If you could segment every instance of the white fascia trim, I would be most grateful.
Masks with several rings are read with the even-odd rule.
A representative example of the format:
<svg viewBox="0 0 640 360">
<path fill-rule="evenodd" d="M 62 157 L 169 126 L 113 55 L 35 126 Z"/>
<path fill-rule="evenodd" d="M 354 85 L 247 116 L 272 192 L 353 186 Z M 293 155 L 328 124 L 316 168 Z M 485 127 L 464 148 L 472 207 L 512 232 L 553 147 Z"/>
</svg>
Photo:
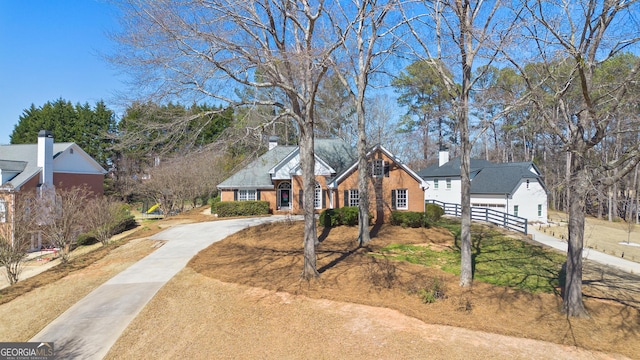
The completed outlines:
<svg viewBox="0 0 640 360">
<path fill-rule="evenodd" d="M 287 155 L 279 162 L 275 165 L 269 170 L 269 174 L 273 175 L 274 174 L 276 173 L 277 169 L 283 165 L 291 160 L 299 151 L 299 147 L 297 147 Z"/>
</svg>

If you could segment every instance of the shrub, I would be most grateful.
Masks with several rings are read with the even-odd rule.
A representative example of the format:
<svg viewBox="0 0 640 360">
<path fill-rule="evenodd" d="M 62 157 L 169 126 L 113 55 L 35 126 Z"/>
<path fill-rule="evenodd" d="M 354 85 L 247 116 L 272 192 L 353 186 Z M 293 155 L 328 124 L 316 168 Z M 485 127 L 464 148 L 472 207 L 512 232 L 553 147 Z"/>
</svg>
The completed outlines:
<svg viewBox="0 0 640 360">
<path fill-rule="evenodd" d="M 79 235 L 78 236 L 76 240 L 76 245 L 79 246 L 86 246 L 94 244 L 98 242 L 98 241 L 94 235 L 90 233 L 83 233 Z"/>
<path fill-rule="evenodd" d="M 391 225 L 413 228 L 428 227 L 428 224 L 425 220 L 425 216 L 422 212 L 399 211 L 391 211 L 390 221 Z"/>
<path fill-rule="evenodd" d="M 377 288 L 384 288 L 388 289 L 392 288 L 397 278 L 396 271 L 396 265 L 390 261 L 386 256 L 383 261 L 379 261 L 378 259 L 374 258 L 372 262 L 370 262 L 366 268 L 366 276 L 369 280 L 372 285 Z"/>
<path fill-rule="evenodd" d="M 326 209 L 320 213 L 319 220 L 319 224 L 324 227 L 334 227 L 340 225 L 340 220 L 339 213 L 334 209 Z"/>
<path fill-rule="evenodd" d="M 359 210 L 358 207 L 344 207 L 339 209 L 340 213 L 341 222 L 343 225 L 352 226 L 358 225 L 358 214 Z"/>
<path fill-rule="evenodd" d="M 215 208 L 215 204 L 219 203 L 221 200 L 221 195 L 219 194 L 214 197 L 209 198 L 208 203 L 213 210 Z"/>
<path fill-rule="evenodd" d="M 440 220 L 440 219 L 444 214 L 444 209 L 441 207 L 435 204 L 428 203 L 425 207 L 425 213 L 426 221 L 431 222 L 429 223 L 434 223 Z"/>
<path fill-rule="evenodd" d="M 344 208 L 332 209 L 327 209 L 321 212 L 319 219 L 319 225 L 326 227 L 333 227 L 342 225 L 353 226 L 358 225 L 358 215 L 359 207 L 342 207 Z"/>
<path fill-rule="evenodd" d="M 126 204 L 121 204 L 116 217 L 116 220 L 112 229 L 112 234 L 117 234 L 122 232 L 133 228 L 137 225 L 134 216 L 130 212 L 130 207 Z"/>
<path fill-rule="evenodd" d="M 444 282 L 434 278 L 431 284 L 428 288 L 423 288 L 418 291 L 418 295 L 425 304 L 435 303 L 437 300 L 446 298 L 445 291 L 445 286 Z"/>
<path fill-rule="evenodd" d="M 222 201 L 215 203 L 214 208 L 215 212 L 220 217 L 245 216 L 265 215 L 269 213 L 269 202 L 265 201 Z"/>
</svg>

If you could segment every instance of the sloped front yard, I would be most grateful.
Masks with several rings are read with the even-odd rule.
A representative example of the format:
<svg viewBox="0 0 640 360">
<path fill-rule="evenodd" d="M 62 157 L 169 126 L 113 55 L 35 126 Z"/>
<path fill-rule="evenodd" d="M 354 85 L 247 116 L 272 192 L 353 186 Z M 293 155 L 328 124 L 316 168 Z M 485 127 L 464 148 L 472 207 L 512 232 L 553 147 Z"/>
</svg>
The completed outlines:
<svg viewBox="0 0 640 360">
<path fill-rule="evenodd" d="M 320 280 L 309 282 L 299 280 L 299 275 L 302 268 L 301 223 L 280 223 L 245 230 L 209 247 L 191 261 L 189 267 L 199 274 L 222 281 L 313 298 L 368 305 L 393 309 L 429 324 L 449 325 L 486 332 L 540 340 L 594 350 L 622 354 L 635 358 L 640 357 L 640 322 L 637 277 L 589 265 L 585 277 L 586 305 L 591 315 L 591 319 L 568 319 L 558 311 L 561 301 L 556 280 L 564 256 L 535 247 L 524 246 L 520 240 L 513 240 L 510 246 L 506 238 L 492 244 L 489 240 L 494 229 L 475 228 L 476 268 L 479 280 L 496 282 L 503 287 L 476 281 L 471 290 L 459 289 L 455 272 L 456 260 L 454 238 L 451 232 L 445 228 L 422 229 L 404 229 L 399 227 L 383 226 L 377 233 L 370 247 L 363 249 L 354 248 L 357 228 L 342 227 L 318 230 L 322 242 L 318 249 L 318 265 L 321 275 Z M 433 303 L 427 294 L 435 289 L 441 293 Z M 513 247 L 522 247 L 524 251 L 515 251 Z M 428 249 L 428 253 L 420 253 L 420 248 Z"/>
</svg>

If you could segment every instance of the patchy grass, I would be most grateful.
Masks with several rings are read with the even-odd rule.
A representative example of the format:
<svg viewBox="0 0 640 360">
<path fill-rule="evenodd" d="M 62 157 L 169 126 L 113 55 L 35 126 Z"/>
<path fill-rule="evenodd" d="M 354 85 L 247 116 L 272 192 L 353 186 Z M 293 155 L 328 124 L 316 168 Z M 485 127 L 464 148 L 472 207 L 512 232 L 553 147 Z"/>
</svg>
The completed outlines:
<svg viewBox="0 0 640 360">
<path fill-rule="evenodd" d="M 474 279 L 494 285 L 505 286 L 533 293 L 543 292 L 548 293 L 554 293 L 560 284 L 559 276 L 565 256 L 557 252 L 527 243 L 486 227 L 474 226 L 472 233 L 472 260 L 474 268 Z M 460 275 L 460 252 L 457 240 L 456 245 L 443 249 L 434 250 L 429 246 L 406 244 L 391 244 L 381 249 L 381 253 L 393 259 L 437 268 L 455 275 Z M 449 220 L 442 224 L 454 234 L 459 234 L 460 224 Z"/>
</svg>

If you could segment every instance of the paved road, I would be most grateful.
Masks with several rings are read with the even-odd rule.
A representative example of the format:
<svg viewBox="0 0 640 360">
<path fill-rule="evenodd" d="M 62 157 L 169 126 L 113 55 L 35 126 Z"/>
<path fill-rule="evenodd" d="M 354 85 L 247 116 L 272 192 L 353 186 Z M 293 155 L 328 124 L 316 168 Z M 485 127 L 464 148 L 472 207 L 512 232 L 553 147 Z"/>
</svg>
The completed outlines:
<svg viewBox="0 0 640 360">
<path fill-rule="evenodd" d="M 610 255 L 591 249 L 585 248 L 583 251 L 583 258 L 589 259 L 602 264 L 612 266 L 620 269 L 624 271 L 636 274 L 640 274 L 640 263 L 627 260 L 616 256 Z M 529 229 L 532 236 L 535 241 L 565 252 L 566 253 L 568 246 L 566 242 L 550 236 L 544 233 L 542 233 L 530 226 Z"/>
<path fill-rule="evenodd" d="M 227 220 L 174 226 L 153 236 L 152 240 L 169 240 L 160 248 L 103 284 L 66 311 L 30 340 L 36 342 L 54 342 L 54 348 L 58 359 L 102 359 L 124 330 L 162 286 L 184 267 L 191 258 L 204 248 L 242 229 L 263 223 L 284 220 L 286 216 L 273 216 L 261 218 Z"/>
</svg>

